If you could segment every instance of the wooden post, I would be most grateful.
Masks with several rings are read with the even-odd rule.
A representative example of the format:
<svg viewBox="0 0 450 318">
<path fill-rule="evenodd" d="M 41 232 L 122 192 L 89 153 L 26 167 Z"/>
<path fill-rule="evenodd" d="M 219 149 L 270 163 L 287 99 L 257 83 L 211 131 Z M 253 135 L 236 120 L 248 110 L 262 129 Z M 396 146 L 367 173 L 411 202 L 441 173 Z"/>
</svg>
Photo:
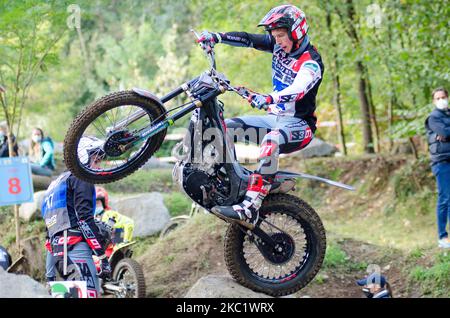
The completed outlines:
<svg viewBox="0 0 450 318">
<path fill-rule="evenodd" d="M 20 227 L 19 210 L 19 206 L 16 204 L 13 209 L 14 209 L 15 226 L 16 230 L 16 246 L 18 254 L 20 254 L 21 253 L 20 248 Z M 7 133 L 8 143 L 9 157 L 13 157 L 18 155 L 14 152 L 14 147 L 12 130 L 11 123 L 7 122 Z"/>
<path fill-rule="evenodd" d="M 17 251 L 20 255 L 20 226 L 19 211 L 19 207 L 16 203 L 16 205 L 14 205 L 14 215 L 15 219 L 16 235 L 16 245 Z"/>
</svg>

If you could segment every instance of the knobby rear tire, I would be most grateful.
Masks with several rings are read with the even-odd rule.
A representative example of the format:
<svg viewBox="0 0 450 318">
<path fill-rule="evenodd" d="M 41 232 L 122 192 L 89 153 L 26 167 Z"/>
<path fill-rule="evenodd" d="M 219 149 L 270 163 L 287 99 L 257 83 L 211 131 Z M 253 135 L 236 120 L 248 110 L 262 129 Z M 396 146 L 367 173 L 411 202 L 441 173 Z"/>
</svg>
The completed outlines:
<svg viewBox="0 0 450 318">
<path fill-rule="evenodd" d="M 114 269 L 112 277 L 114 281 L 117 281 L 119 277 L 118 276 L 121 270 L 124 268 L 130 272 L 133 276 L 135 280 L 136 285 L 136 289 L 135 293 L 134 298 L 144 298 L 146 295 L 146 290 L 145 279 L 142 267 L 136 260 L 129 258 L 124 258 L 118 262 Z"/>
<path fill-rule="evenodd" d="M 263 215 L 272 211 L 279 211 L 292 217 L 297 218 L 309 226 L 308 230 L 311 240 L 311 254 L 304 265 L 300 270 L 296 277 L 284 282 L 272 283 L 264 282 L 255 277 L 245 260 L 243 249 L 243 245 L 246 235 L 237 224 L 232 224 L 228 227 L 225 238 L 224 243 L 225 262 L 229 272 L 234 279 L 240 284 L 256 292 L 261 292 L 274 297 L 278 297 L 292 294 L 303 288 L 314 278 L 321 268 L 325 256 L 326 246 L 326 236 L 324 227 L 317 213 L 304 201 L 292 195 L 286 194 L 270 194 L 264 201 L 259 213 Z"/>
</svg>

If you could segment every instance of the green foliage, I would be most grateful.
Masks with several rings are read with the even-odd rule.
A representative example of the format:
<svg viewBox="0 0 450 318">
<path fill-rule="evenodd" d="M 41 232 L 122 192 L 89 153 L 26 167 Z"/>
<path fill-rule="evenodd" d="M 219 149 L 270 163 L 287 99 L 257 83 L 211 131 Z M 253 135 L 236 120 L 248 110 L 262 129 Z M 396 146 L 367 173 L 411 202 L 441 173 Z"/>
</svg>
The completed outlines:
<svg viewBox="0 0 450 318">
<path fill-rule="evenodd" d="M 159 237 L 159 235 L 153 235 L 155 236 L 141 237 L 136 237 L 132 240 L 136 242 L 133 246 L 133 257 L 137 258 L 144 254 L 151 245 L 158 241 Z"/>
<path fill-rule="evenodd" d="M 106 184 L 105 187 L 108 191 L 115 193 L 135 193 L 150 192 L 154 191 L 161 192 L 175 191 L 178 190 L 178 186 L 172 182 L 172 169 L 143 169 L 126 178 L 114 183 Z"/>
<path fill-rule="evenodd" d="M 337 245 L 333 244 L 329 244 L 327 247 L 324 262 L 324 268 L 335 268 L 343 266 L 348 263 L 348 257 L 346 253 Z"/>
<path fill-rule="evenodd" d="M 173 192 L 171 193 L 165 193 L 163 194 L 164 198 L 164 203 L 165 205 L 168 209 L 171 216 L 173 217 L 181 215 L 188 215 L 190 211 L 192 203 L 192 200 L 185 195 L 184 193 L 177 192 Z"/>
<path fill-rule="evenodd" d="M 421 266 L 417 266 L 413 268 L 409 277 L 410 281 L 413 283 L 419 283 L 422 290 L 425 295 L 429 295 L 433 297 L 443 296 L 447 298 L 450 294 L 449 285 L 450 287 L 450 254 L 444 252 L 437 255 L 434 263 L 431 267 L 427 268 Z"/>
<path fill-rule="evenodd" d="M 166 141 L 162 144 L 160 148 L 155 155 L 157 157 L 168 157 L 172 156 L 172 151 L 173 147 L 180 141 L 175 141 L 169 140 L 171 141 Z"/>
<path fill-rule="evenodd" d="M 416 196 L 419 194 L 425 198 L 429 197 L 432 192 L 430 189 L 434 188 L 435 179 L 431 172 L 428 158 L 421 158 L 420 160 L 414 161 L 410 164 L 404 166 L 392 179 L 393 185 L 393 189 L 395 189 L 395 194 L 397 199 L 404 201 L 410 196 Z"/>
<path fill-rule="evenodd" d="M 408 259 L 413 262 L 416 261 L 421 258 L 424 254 L 424 250 L 422 248 L 418 247 L 414 249 L 413 249 L 408 256 Z"/>
<path fill-rule="evenodd" d="M 2 245 L 6 247 L 11 246 L 16 240 L 16 235 L 13 233 L 8 233 L 8 234 L 4 236 L 3 240 Z"/>
<path fill-rule="evenodd" d="M 76 2 L 81 11 L 80 29 L 66 27 L 68 1 L 20 0 L 0 2 L 0 47 L 2 84 L 7 86 L 9 95 L 14 89 L 11 81 L 15 78 L 22 42 L 23 46 L 23 65 L 38 61 L 49 44 L 64 32 L 59 42 L 53 46 L 36 69 L 35 81 L 27 90 L 30 98 L 24 100 L 23 136 L 28 136 L 28 129 L 36 125 L 41 126 L 58 141 L 62 140 L 72 118 L 85 106 L 106 93 L 136 86 L 148 89 L 160 96 L 207 69 L 208 64 L 189 29 L 219 31 L 243 31 L 263 34 L 263 30 L 256 25 L 269 9 L 278 4 L 268 0 L 256 1 L 157 0 L 149 2 L 144 0 L 112 2 L 101 0 Z M 353 1 L 356 23 L 350 21 L 347 12 L 349 0 L 325 1 L 317 0 L 298 4 L 305 12 L 310 26 L 309 33 L 312 42 L 323 56 L 325 73 L 317 99 L 317 114 L 320 121 L 336 121 L 333 76 L 338 74 L 340 78 L 345 131 L 350 153 L 359 153 L 362 149 L 362 134 L 360 124 L 349 122 L 361 118 L 355 61 L 362 60 L 367 68 L 367 76 L 371 85 L 371 95 L 379 125 L 382 147 L 386 149 L 385 138 L 402 138 L 424 133 L 423 122 L 431 108 L 430 91 L 437 86 L 450 86 L 448 50 L 449 42 L 448 19 L 450 15 L 450 6 L 434 1 L 410 0 Z M 250 49 L 216 45 L 217 68 L 226 74 L 233 84 L 246 86 L 262 93 L 271 93 L 271 54 Z M 247 114 L 260 114 L 239 97 L 229 93 L 219 97 L 225 102 L 225 115 L 229 117 Z M 335 127 L 320 127 L 317 135 L 335 144 L 339 143 Z M 380 24 L 373 24 L 373 5 L 380 6 Z M 360 42 L 355 44 L 346 31 L 353 25 Z M 331 28 L 327 27 L 325 12 L 331 13 Z M 186 101 L 183 96 L 167 106 Z M 26 91 L 22 83 L 18 89 Z M 52 116 L 48 116 L 48 109 L 52 109 Z M 18 94 L 18 103 L 23 98 Z M 185 120 L 176 124 L 184 125 Z"/>
<path fill-rule="evenodd" d="M 0 66 L 0 85 L 6 88 L 6 92 L 0 95 L 0 100 L 3 112 L 2 116 L 6 121 L 9 128 L 17 134 L 20 124 L 22 113 L 30 93 L 31 86 L 39 73 L 47 71 L 49 66 L 58 64 L 59 58 L 57 53 L 59 48 L 57 44 L 63 36 L 65 31 L 65 12 L 67 4 L 65 1 L 45 1 L 29 0 L 25 1 L 0 1 L 0 29 L 2 33 L 0 37 L 0 55 L 2 59 Z"/>
</svg>

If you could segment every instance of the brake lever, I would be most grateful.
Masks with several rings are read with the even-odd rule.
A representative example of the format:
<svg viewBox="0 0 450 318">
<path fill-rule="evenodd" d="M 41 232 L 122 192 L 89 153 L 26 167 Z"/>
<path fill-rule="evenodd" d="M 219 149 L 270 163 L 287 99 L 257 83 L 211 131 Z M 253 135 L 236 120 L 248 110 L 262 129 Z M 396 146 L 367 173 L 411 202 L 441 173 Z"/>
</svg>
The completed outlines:
<svg viewBox="0 0 450 318">
<path fill-rule="evenodd" d="M 197 42 L 200 46 L 205 52 L 207 54 L 211 54 L 213 46 L 209 45 L 207 45 L 204 43 L 202 41 L 203 38 L 193 29 L 189 30 L 196 36 L 197 40 Z"/>
</svg>

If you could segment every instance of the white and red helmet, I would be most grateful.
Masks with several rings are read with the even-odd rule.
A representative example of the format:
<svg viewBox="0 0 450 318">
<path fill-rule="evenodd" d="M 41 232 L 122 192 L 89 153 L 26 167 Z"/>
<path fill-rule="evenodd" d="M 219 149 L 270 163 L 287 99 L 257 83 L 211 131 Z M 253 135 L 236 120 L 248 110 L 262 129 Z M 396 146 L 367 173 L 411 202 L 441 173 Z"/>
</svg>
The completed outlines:
<svg viewBox="0 0 450 318">
<path fill-rule="evenodd" d="M 288 29 L 288 34 L 290 39 L 295 42 L 301 39 L 306 35 L 308 30 L 308 26 L 304 12 L 295 6 L 291 5 L 282 5 L 274 8 L 269 11 L 266 15 L 260 22 L 257 26 L 264 26 L 266 31 L 270 31 L 275 29 L 284 28 Z"/>
</svg>

